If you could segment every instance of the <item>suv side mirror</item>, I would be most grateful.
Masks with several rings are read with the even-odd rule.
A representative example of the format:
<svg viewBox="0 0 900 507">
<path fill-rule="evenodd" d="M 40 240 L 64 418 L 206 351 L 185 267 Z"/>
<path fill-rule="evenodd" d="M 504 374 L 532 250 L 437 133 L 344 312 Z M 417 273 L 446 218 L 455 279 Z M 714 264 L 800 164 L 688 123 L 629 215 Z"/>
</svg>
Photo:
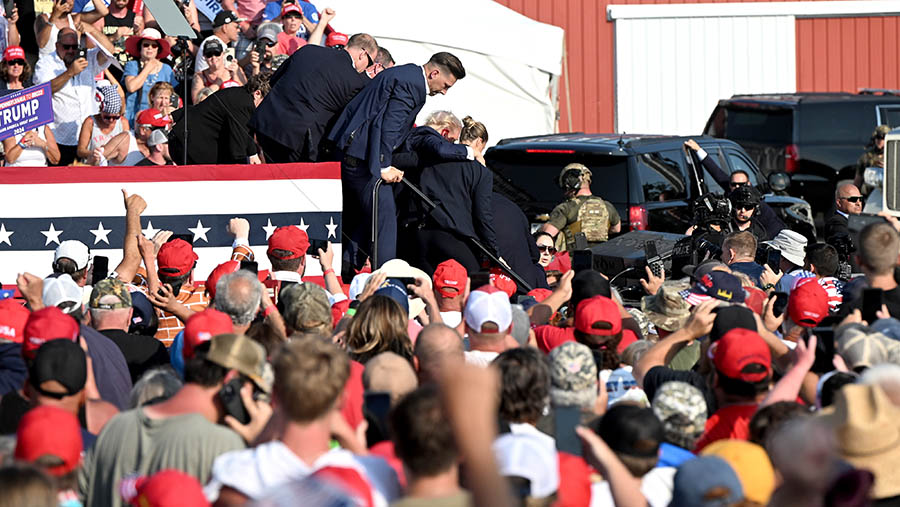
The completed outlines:
<svg viewBox="0 0 900 507">
<path fill-rule="evenodd" d="M 774 192 L 780 192 L 789 188 L 791 184 L 791 177 L 785 172 L 774 172 L 769 174 L 768 178 L 767 178 L 770 189 Z"/>
</svg>

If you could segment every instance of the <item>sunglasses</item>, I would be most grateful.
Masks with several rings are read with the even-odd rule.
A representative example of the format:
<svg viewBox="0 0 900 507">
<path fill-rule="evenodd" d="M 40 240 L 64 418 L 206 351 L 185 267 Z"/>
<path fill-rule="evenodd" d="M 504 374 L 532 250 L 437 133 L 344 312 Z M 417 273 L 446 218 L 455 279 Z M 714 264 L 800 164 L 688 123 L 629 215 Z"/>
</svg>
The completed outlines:
<svg viewBox="0 0 900 507">
<path fill-rule="evenodd" d="M 864 198 L 861 196 L 850 196 L 848 197 L 840 197 L 840 199 L 847 200 L 848 202 L 855 203 L 861 202 Z"/>
<path fill-rule="evenodd" d="M 104 120 L 111 121 L 117 120 L 120 119 L 121 115 L 101 114 L 101 116 Z"/>
<path fill-rule="evenodd" d="M 11 60 L 7 61 L 7 64 L 11 66 L 12 65 L 17 65 L 24 66 L 25 64 L 25 60 L 21 59 L 13 59 L 15 60 Z"/>
<path fill-rule="evenodd" d="M 207 58 L 220 56 L 224 53 L 222 51 L 218 51 L 212 50 L 214 51 L 204 51 L 203 56 Z"/>
<path fill-rule="evenodd" d="M 144 48 L 151 48 L 158 49 L 159 45 L 156 43 L 148 42 L 144 42 L 146 43 L 142 43 L 141 47 Z"/>
<path fill-rule="evenodd" d="M 78 44 L 64 44 L 60 43 L 60 46 L 65 50 L 73 50 L 78 48 Z"/>
<path fill-rule="evenodd" d="M 372 66 L 375 62 L 374 61 L 370 54 L 369 55 L 368 51 L 365 51 L 366 56 L 368 61 L 367 68 Z"/>
<path fill-rule="evenodd" d="M 552 255 L 557 253 L 557 249 L 553 246 L 543 245 L 539 245 L 538 247 L 538 251 L 548 253 Z"/>
<path fill-rule="evenodd" d="M 756 209 L 756 205 L 751 205 L 747 204 L 745 205 L 737 205 L 735 209 L 747 211 L 752 211 Z"/>
<path fill-rule="evenodd" d="M 276 44 L 276 42 L 267 42 L 265 43 L 266 47 L 274 47 Z"/>
<path fill-rule="evenodd" d="M 735 188 L 740 187 L 746 185 L 748 185 L 748 182 L 730 182 L 729 185 L 730 187 Z"/>
</svg>

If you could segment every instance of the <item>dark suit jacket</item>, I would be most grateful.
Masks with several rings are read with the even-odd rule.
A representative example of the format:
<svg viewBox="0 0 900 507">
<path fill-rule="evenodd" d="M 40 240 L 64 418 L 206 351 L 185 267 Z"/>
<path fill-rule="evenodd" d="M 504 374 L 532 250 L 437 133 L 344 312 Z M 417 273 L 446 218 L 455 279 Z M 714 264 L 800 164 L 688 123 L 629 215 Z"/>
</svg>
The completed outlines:
<svg viewBox="0 0 900 507">
<path fill-rule="evenodd" d="M 838 235 L 849 235 L 848 222 L 848 218 L 835 211 L 825 222 L 824 227 L 824 238 L 827 242 L 831 238 Z"/>
<path fill-rule="evenodd" d="M 394 153 L 393 160 L 395 167 L 406 170 L 430 166 L 445 161 L 461 161 L 467 159 L 468 151 L 465 145 L 451 143 L 445 139 L 433 128 L 426 126 L 420 126 L 413 129 L 405 139 L 399 149 Z"/>
<path fill-rule="evenodd" d="M 526 216 L 516 204 L 501 194 L 494 192 L 492 198 L 493 215 L 498 246 L 500 254 L 513 270 L 534 288 L 549 288 L 544 269 L 537 264 L 540 254 L 530 230 L 530 225 Z"/>
<path fill-rule="evenodd" d="M 421 65 L 407 64 L 387 69 L 380 73 L 360 92 L 346 106 L 327 137 L 345 154 L 365 161 L 371 175 L 377 177 L 381 169 L 392 166 L 393 152 L 398 149 L 413 126 L 416 116 L 423 106 L 427 95 L 425 79 Z"/>
<path fill-rule="evenodd" d="M 256 144 L 247 126 L 249 120 L 255 109 L 252 96 L 244 87 L 235 87 L 218 91 L 199 104 L 190 107 L 188 114 L 189 133 L 188 142 L 189 146 L 188 161 L 194 164 L 225 164 L 246 163 L 247 157 L 257 154 Z M 170 141 L 177 146 L 175 152 L 182 153 L 184 136 L 183 108 L 173 114 L 176 123 L 170 134 Z M 182 162 L 181 157 L 173 155 L 173 159 L 177 164 Z"/>
<path fill-rule="evenodd" d="M 250 120 L 251 129 L 294 151 L 301 151 L 309 161 L 317 161 L 321 158 L 320 144 L 328 130 L 346 105 L 369 81 L 365 73 L 357 73 L 348 52 L 314 45 L 306 45 L 298 50 L 285 61 L 270 79 L 271 90 Z"/>
<path fill-rule="evenodd" d="M 785 226 L 785 225 L 770 206 L 764 202 L 760 202 L 754 217 L 754 221 L 759 223 L 765 230 L 767 236 L 762 240 L 772 240 Z M 709 155 L 703 159 L 702 164 L 713 178 L 725 191 L 726 195 L 729 191 L 730 175 L 726 174 Z"/>
<path fill-rule="evenodd" d="M 465 236 L 477 238 L 494 254 L 498 253 L 492 206 L 492 173 L 477 161 L 465 161 L 461 162 L 446 162 L 424 168 L 420 180 L 421 190 L 438 204 L 431 216 L 441 228 L 455 231 Z"/>
</svg>

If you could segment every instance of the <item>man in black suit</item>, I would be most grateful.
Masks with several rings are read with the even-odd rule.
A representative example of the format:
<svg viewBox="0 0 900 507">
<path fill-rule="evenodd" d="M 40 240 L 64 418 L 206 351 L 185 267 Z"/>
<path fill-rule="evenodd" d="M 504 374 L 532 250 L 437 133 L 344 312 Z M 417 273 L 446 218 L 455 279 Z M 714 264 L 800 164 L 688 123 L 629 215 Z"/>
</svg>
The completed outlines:
<svg viewBox="0 0 900 507">
<path fill-rule="evenodd" d="M 244 86 L 224 89 L 213 94 L 197 105 L 189 106 L 188 118 L 189 128 L 187 164 L 260 164 L 256 143 L 247 126 L 250 117 L 269 91 L 269 74 L 260 74 L 250 77 Z M 176 122 L 169 135 L 169 149 L 172 160 L 179 164 L 184 163 L 185 135 L 183 108 L 172 113 Z"/>
<path fill-rule="evenodd" d="M 374 38 L 367 34 L 356 34 L 350 38 L 345 48 L 339 50 L 310 44 L 302 47 L 287 59 L 270 79 L 272 90 L 250 120 L 250 126 L 255 132 L 268 162 L 312 162 L 326 160 L 321 143 L 330 126 L 346 105 L 370 80 L 363 71 L 374 64 L 373 56 L 378 53 L 378 46 Z"/>
<path fill-rule="evenodd" d="M 837 236 L 849 236 L 848 221 L 849 214 L 861 214 L 863 206 L 861 191 L 853 183 L 845 183 L 838 186 L 835 192 L 835 204 L 836 208 L 832 216 L 827 219 L 824 225 L 824 235 L 826 242 Z"/>
<path fill-rule="evenodd" d="M 402 179 L 403 173 L 392 165 L 393 153 L 411 130 L 417 114 L 423 107 L 427 95 L 445 94 L 457 81 L 466 75 L 460 60 L 448 52 L 436 53 L 423 67 L 413 64 L 396 66 L 378 74 L 345 108 L 328 136 L 341 153 L 342 165 L 341 169 L 344 198 L 344 225 L 352 238 L 344 250 L 348 255 L 346 266 L 362 266 L 366 257 L 361 251 L 373 258 L 373 269 L 396 256 L 397 221 L 393 192 L 389 186 L 378 193 L 377 252 L 371 250 L 371 229 L 374 197 L 373 191 L 377 182 L 396 183 Z"/>
</svg>

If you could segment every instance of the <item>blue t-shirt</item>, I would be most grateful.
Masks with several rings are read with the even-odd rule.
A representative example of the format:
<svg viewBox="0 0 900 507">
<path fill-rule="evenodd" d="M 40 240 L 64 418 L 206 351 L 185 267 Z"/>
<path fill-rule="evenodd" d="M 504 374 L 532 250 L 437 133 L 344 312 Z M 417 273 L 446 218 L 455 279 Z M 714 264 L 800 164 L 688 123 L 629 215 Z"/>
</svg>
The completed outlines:
<svg viewBox="0 0 900 507">
<path fill-rule="evenodd" d="M 682 448 L 666 442 L 660 443 L 659 454 L 659 459 L 656 467 L 678 467 L 685 462 L 696 457 L 695 455 L 688 450 Z"/>
<path fill-rule="evenodd" d="M 177 87 L 178 83 L 174 75 L 172 68 L 164 62 L 160 70 L 157 74 L 150 74 L 147 78 L 144 83 L 142 92 L 138 91 L 130 93 L 126 93 L 126 117 L 132 129 L 134 129 L 134 121 L 137 113 L 149 107 L 149 96 L 151 87 L 158 82 L 169 82 L 173 87 Z M 124 77 L 131 76 L 136 76 L 141 72 L 137 60 L 132 60 L 127 62 L 124 68 L 123 81 L 124 86 Z M 141 96 L 140 104 L 135 104 L 139 92 Z"/>
<path fill-rule="evenodd" d="M 171 365 L 177 373 L 179 377 L 183 379 L 184 375 L 184 360 L 182 351 L 184 338 L 182 330 L 177 334 L 169 348 L 170 360 Z"/>
<path fill-rule="evenodd" d="M 760 277 L 764 270 L 764 267 L 754 262 L 736 262 L 728 266 L 733 270 L 747 275 L 756 286 L 761 287 Z"/>
</svg>

